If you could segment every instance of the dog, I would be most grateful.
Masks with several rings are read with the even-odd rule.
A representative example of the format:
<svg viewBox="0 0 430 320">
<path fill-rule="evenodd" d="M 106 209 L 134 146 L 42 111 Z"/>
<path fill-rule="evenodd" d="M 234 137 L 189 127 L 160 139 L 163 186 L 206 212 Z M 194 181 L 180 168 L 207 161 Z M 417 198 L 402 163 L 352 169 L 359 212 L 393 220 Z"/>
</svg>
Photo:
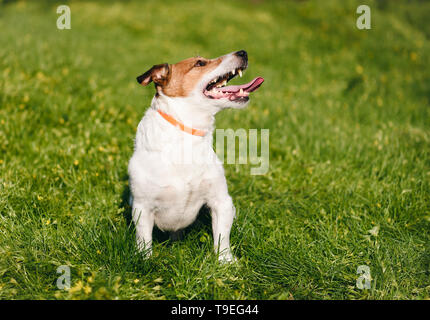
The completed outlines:
<svg viewBox="0 0 430 320">
<path fill-rule="evenodd" d="M 226 86 L 227 82 L 244 71 L 248 66 L 247 51 L 241 50 L 212 59 L 207 59 L 199 56 L 186 59 L 175 64 L 161 64 L 155 65 L 136 79 L 143 87 L 154 82 L 156 91 L 150 107 L 144 115 L 137 128 L 133 154 L 128 164 L 129 182 L 131 193 L 132 218 L 136 228 L 137 247 L 149 257 L 152 253 L 152 231 L 155 224 L 162 231 L 178 232 L 194 222 L 202 206 L 206 205 L 211 211 L 214 248 L 220 261 L 235 261 L 230 248 L 230 232 L 235 216 L 235 209 L 232 199 L 229 195 L 222 162 L 217 158 L 212 146 L 215 114 L 226 108 L 242 109 L 249 103 L 249 93 L 256 90 L 265 80 L 259 76 L 247 84 Z M 188 157 L 192 161 L 183 161 Z"/>
</svg>

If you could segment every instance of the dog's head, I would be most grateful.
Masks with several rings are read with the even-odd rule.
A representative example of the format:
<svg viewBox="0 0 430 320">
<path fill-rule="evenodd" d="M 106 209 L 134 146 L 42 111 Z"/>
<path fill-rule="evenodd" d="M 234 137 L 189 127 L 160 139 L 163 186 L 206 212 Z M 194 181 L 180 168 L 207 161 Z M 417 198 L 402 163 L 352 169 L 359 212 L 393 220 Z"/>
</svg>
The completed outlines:
<svg viewBox="0 0 430 320">
<path fill-rule="evenodd" d="M 242 50 L 212 59 L 208 59 L 200 57 L 195 57 L 186 59 L 175 64 L 163 64 L 155 65 L 145 73 L 137 77 L 137 81 L 141 84 L 145 86 L 154 81 L 157 93 L 156 96 L 164 95 L 173 98 L 183 98 L 192 103 L 204 105 L 210 105 L 219 108 L 240 108 L 245 106 L 249 100 L 249 93 L 255 90 L 263 83 L 264 79 L 259 76 L 247 84 L 226 86 L 227 82 L 238 75 L 241 77 L 243 71 L 248 67 L 248 59 L 246 51 Z"/>
</svg>

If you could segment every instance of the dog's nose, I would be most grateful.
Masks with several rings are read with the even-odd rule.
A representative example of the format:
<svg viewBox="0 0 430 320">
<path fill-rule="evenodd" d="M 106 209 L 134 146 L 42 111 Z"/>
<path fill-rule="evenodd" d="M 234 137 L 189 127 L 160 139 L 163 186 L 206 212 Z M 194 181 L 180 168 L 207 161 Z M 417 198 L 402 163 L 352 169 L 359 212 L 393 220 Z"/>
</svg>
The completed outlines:
<svg viewBox="0 0 430 320">
<path fill-rule="evenodd" d="M 247 54 L 248 53 L 244 50 L 240 50 L 240 51 L 235 52 L 235 55 L 239 57 L 241 57 L 245 60 L 247 60 L 248 59 Z"/>
</svg>

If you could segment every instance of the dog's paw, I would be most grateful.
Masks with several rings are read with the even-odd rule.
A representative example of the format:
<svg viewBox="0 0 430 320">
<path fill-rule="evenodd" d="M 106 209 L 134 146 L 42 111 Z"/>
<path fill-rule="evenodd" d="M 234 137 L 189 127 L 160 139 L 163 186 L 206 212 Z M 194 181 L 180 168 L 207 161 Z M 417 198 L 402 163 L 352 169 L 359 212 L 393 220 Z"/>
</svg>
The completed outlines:
<svg viewBox="0 0 430 320">
<path fill-rule="evenodd" d="M 224 263 L 233 263 L 237 262 L 237 258 L 234 256 L 233 256 L 231 252 L 223 252 L 225 253 L 220 253 L 218 257 L 219 262 Z"/>
<path fill-rule="evenodd" d="M 138 244 L 138 250 L 143 256 L 146 259 L 150 258 L 152 255 L 152 247 L 147 248 L 144 244 Z"/>
<path fill-rule="evenodd" d="M 152 249 L 148 249 L 144 250 L 140 250 L 140 251 L 143 256 L 145 260 L 150 258 L 152 255 Z"/>
</svg>

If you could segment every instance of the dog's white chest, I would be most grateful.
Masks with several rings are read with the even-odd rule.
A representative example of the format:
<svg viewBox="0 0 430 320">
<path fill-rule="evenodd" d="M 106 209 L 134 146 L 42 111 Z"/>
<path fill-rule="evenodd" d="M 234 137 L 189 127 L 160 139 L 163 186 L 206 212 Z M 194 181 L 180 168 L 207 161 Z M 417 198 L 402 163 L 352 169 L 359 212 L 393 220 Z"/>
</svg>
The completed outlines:
<svg viewBox="0 0 430 320">
<path fill-rule="evenodd" d="M 129 163 L 130 185 L 134 200 L 143 203 L 149 204 L 148 208 L 154 215 L 154 222 L 161 230 L 174 231 L 184 228 L 194 221 L 200 209 L 213 195 L 217 184 L 225 185 L 224 171 L 213 150 L 211 138 L 196 137 L 180 132 L 168 123 L 167 129 L 170 131 L 157 132 L 157 127 L 152 125 L 151 118 L 146 119 L 147 115 L 140 124 L 136 137 L 136 149 Z M 194 158 L 189 158 L 190 153 Z"/>
<path fill-rule="evenodd" d="M 172 184 L 168 186 L 160 188 L 154 198 L 154 216 L 156 225 L 162 230 L 175 231 L 184 228 L 192 223 L 196 218 L 200 208 L 206 203 L 206 200 L 209 193 L 210 182 L 203 180 L 198 181 L 194 180 L 185 183 L 181 183 L 177 181 L 172 181 Z"/>
</svg>

